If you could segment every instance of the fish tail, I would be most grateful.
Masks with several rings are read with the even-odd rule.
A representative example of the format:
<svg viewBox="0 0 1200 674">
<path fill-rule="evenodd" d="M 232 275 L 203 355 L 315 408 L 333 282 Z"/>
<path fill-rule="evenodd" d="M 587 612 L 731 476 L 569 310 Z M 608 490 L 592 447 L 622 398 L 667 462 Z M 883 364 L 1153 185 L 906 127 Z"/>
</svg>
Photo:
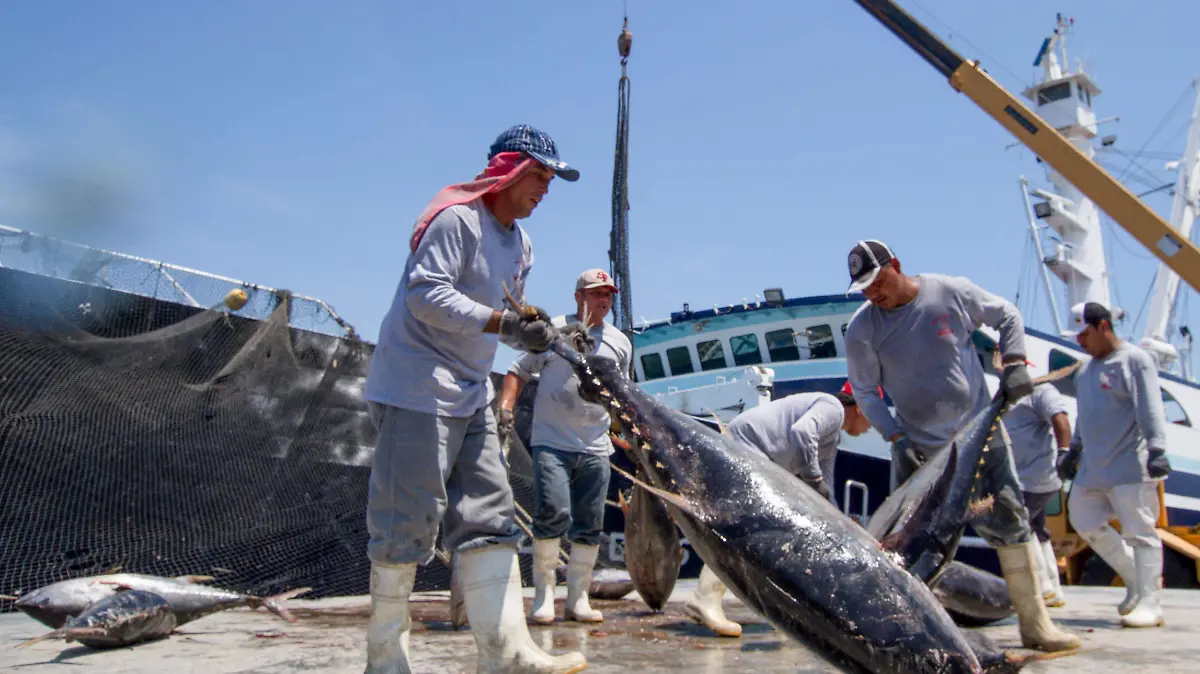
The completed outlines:
<svg viewBox="0 0 1200 674">
<path fill-rule="evenodd" d="M 311 591 L 309 587 L 298 588 L 266 598 L 256 597 L 249 597 L 248 604 L 251 608 L 256 609 L 261 607 L 265 608 L 288 622 L 296 621 L 282 604 L 286 600 Z"/>
<path fill-rule="evenodd" d="M 25 648 L 39 642 L 60 637 L 67 633 L 68 628 L 60 628 L 53 631 L 27 640 L 14 647 L 19 648 Z"/>
<path fill-rule="evenodd" d="M 1032 663 L 1045 661 L 1077 655 L 1091 649 L 1074 649 L 1072 650 L 1049 653 L 1039 653 L 1021 654 L 1010 651 L 1005 651 L 1005 657 L 1003 663 L 994 667 L 990 667 L 985 670 L 989 674 L 1005 674 L 1018 672 L 1026 666 Z"/>
<path fill-rule="evenodd" d="M 99 628 L 74 628 L 65 630 L 65 641 L 69 643 L 81 638 L 90 637 L 101 637 L 106 635 L 105 629 Z"/>
</svg>

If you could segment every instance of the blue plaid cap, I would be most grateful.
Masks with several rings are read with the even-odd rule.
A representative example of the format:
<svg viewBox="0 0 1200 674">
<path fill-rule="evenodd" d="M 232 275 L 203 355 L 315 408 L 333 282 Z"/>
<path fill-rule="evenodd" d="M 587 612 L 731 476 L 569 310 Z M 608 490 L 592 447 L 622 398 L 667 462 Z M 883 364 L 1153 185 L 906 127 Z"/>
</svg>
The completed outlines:
<svg viewBox="0 0 1200 674">
<path fill-rule="evenodd" d="M 490 160 L 499 152 L 525 152 L 544 165 L 554 170 L 556 175 L 567 181 L 573 182 L 579 179 L 579 172 L 563 161 L 559 159 L 556 147 L 549 135 L 529 125 L 514 125 L 501 133 L 489 149 L 488 159 Z"/>
</svg>

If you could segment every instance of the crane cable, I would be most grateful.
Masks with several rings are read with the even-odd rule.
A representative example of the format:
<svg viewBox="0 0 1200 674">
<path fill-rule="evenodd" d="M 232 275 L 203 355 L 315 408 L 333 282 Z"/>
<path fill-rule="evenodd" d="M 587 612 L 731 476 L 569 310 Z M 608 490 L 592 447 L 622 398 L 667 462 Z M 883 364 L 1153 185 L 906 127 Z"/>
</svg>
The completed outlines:
<svg viewBox="0 0 1200 674">
<path fill-rule="evenodd" d="M 630 83 L 626 67 L 632 44 L 632 35 L 628 28 L 628 19 L 626 15 L 622 31 L 618 38 L 618 48 L 621 59 L 621 75 L 618 86 L 618 105 L 612 200 L 612 227 L 610 235 L 610 272 L 620 292 L 614 304 L 614 324 L 629 337 L 633 328 L 631 309 L 631 283 L 629 265 L 628 218 L 629 203 L 628 198 L 628 150 Z"/>
</svg>

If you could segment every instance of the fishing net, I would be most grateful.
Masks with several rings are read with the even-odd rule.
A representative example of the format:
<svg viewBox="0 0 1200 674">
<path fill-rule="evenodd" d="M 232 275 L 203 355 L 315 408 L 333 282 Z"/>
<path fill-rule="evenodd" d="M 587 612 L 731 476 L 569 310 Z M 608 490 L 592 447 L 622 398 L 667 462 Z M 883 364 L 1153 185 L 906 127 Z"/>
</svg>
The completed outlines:
<svg viewBox="0 0 1200 674">
<path fill-rule="evenodd" d="M 208 574 L 221 586 L 257 594 L 271 594 L 302 586 L 313 588 L 307 597 L 367 594 L 369 577 L 364 512 L 375 434 L 361 394 L 372 349 L 322 301 L 247 285 L 247 304 L 234 312 L 223 305 L 231 280 L 0 228 L 0 514 L 0 594 L 17 595 L 58 580 L 101 573 L 118 565 L 124 571 L 163 575 Z M 437 559 L 418 572 L 416 590 L 447 590 L 450 584 L 449 566 Z M 533 506 L 532 479 L 513 471 L 514 495 L 527 513 Z M 531 559 L 521 555 L 524 582 L 529 584 Z M 12 610 L 12 601 L 0 601 L 0 610 Z"/>
</svg>

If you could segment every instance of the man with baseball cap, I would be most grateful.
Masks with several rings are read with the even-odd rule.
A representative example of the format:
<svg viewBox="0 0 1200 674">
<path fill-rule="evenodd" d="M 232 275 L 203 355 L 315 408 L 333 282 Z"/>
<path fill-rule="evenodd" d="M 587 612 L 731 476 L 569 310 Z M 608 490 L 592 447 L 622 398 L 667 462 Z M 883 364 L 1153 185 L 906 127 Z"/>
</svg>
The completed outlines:
<svg viewBox="0 0 1200 674">
<path fill-rule="evenodd" d="M 905 275 L 891 248 L 876 239 L 856 242 L 848 257 L 850 292 L 861 291 L 867 300 L 852 317 L 845 331 L 848 375 L 860 407 L 880 434 L 892 443 L 892 490 L 904 482 L 924 459 L 948 448 L 959 431 L 990 404 L 990 396 L 972 339 L 979 325 L 988 325 L 1000 333 L 999 347 L 1004 359 L 999 386 L 1011 404 L 1030 394 L 1034 386 L 1025 365 L 1023 320 L 1015 306 L 964 278 L 935 274 Z M 989 447 L 995 459 L 989 462 L 983 482 L 995 486 L 991 509 L 971 521 L 973 528 L 996 550 L 1019 622 L 1023 646 L 1055 652 L 1079 647 L 1079 638 L 1058 629 L 1049 619 L 1038 584 L 1039 552 L 1033 537 L 1003 422 L 998 422 Z M 895 405 L 895 417 L 883 400 L 867 393 L 881 385 Z"/>
<path fill-rule="evenodd" d="M 367 636 L 367 673 L 409 673 L 410 597 L 418 566 L 432 559 L 439 526 L 444 526 L 444 546 L 457 555 L 467 617 L 476 640 L 480 671 L 579 672 L 587 663 L 579 652 L 552 657 L 532 642 L 524 617 L 517 546 L 522 534 L 515 522 L 513 496 L 490 408 L 490 373 L 498 342 L 526 351 L 545 351 L 556 333 L 546 312 L 535 308 L 536 318 L 526 318 L 505 306 L 505 289 L 520 300 L 533 260 L 531 242 L 517 221 L 531 216 L 557 175 L 574 182 L 579 174 L 560 160 L 550 137 L 522 124 L 503 131 L 489 149 L 487 166 L 474 180 L 447 186 L 436 195 L 414 223 L 405 268 L 389 311 L 384 317 L 365 385 L 365 397 L 378 434 L 369 483 L 367 510 L 372 607 Z"/>
<path fill-rule="evenodd" d="M 568 591 L 563 617 L 580 622 L 602 622 L 602 613 L 590 607 L 588 593 L 598 553 L 610 475 L 609 457 L 614 451 L 609 431 L 612 422 L 605 407 L 584 401 L 579 394 L 580 383 L 574 369 L 561 357 L 549 351 L 537 354 L 524 353 L 512 365 L 504 379 L 498 406 L 501 426 L 512 433 L 512 411 L 524 383 L 537 376 L 538 386 L 534 401 L 530 440 L 534 479 L 533 545 L 535 594 L 530 616 L 535 623 L 548 624 L 555 620 L 554 596 L 561 538 L 567 537 L 571 544 L 566 576 Z M 590 269 L 580 274 L 575 285 L 576 313 L 555 318 L 552 323 L 560 329 L 570 324 L 584 324 L 594 345 L 591 355 L 616 361 L 623 371 L 629 372 L 634 350 L 627 336 L 604 320 L 611 310 L 613 295 L 619 291 L 609 274 L 601 269 Z"/>
<path fill-rule="evenodd" d="M 1060 607 L 1066 604 L 1060 586 L 1057 558 L 1051 542 L 1051 533 L 1047 525 L 1045 508 L 1063 485 L 1055 467 L 1058 451 L 1065 451 L 1069 445 L 1072 431 L 1068 415 L 1069 401 L 1052 383 L 1044 382 L 1035 386 L 1031 395 L 1022 398 L 1009 407 L 1003 418 L 1004 425 L 1010 436 L 1013 457 L 1022 490 L 1023 501 L 1028 511 L 1031 527 L 1039 542 L 1039 563 L 1043 599 L 1048 607 Z M 999 351 L 994 351 L 996 370 L 1002 370 Z"/>
<path fill-rule="evenodd" d="M 1155 627 L 1165 623 L 1158 597 L 1163 561 L 1162 542 L 1155 529 L 1159 507 L 1157 483 L 1167 477 L 1172 469 L 1166 455 L 1166 420 L 1155 362 L 1144 350 L 1119 338 L 1113 331 L 1111 310 L 1099 303 L 1089 302 L 1073 309 L 1075 324 L 1081 327 L 1076 340 L 1092 358 L 1081 366 L 1075 375 L 1077 420 L 1069 451 L 1060 455 L 1059 470 L 1063 479 L 1074 479 L 1067 508 L 1072 526 L 1122 579 L 1128 594 L 1118 607 L 1125 627 Z M 1121 534 L 1108 524 L 1114 516 L 1120 521 Z"/>
<path fill-rule="evenodd" d="M 731 438 L 766 455 L 772 461 L 797 476 L 821 495 L 836 505 L 834 493 L 834 470 L 838 446 L 843 431 L 852 436 L 859 436 L 870 429 L 870 423 L 860 411 L 847 381 L 841 390 L 834 394 L 817 391 L 793 394 L 750 409 L 737 415 L 727 426 L 726 431 Z M 703 566 L 695 590 L 685 605 L 685 613 L 694 620 L 722 636 L 740 637 L 742 627 L 724 616 L 722 600 L 726 587 L 707 566 Z"/>
</svg>

